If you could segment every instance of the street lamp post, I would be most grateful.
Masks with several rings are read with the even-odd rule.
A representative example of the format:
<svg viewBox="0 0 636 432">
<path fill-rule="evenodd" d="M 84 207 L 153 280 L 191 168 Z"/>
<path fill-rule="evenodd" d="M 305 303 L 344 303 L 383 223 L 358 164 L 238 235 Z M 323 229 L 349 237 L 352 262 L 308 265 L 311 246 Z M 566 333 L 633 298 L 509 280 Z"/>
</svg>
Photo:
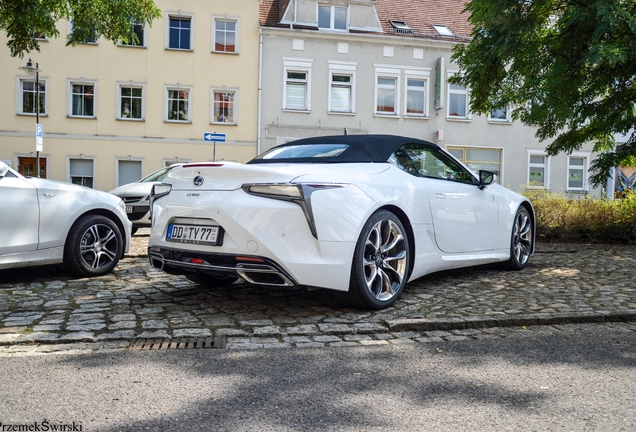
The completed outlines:
<svg viewBox="0 0 636 432">
<path fill-rule="evenodd" d="M 39 179 L 40 175 L 39 157 L 40 149 L 39 151 L 40 146 L 37 145 L 37 131 L 39 127 L 39 117 L 40 103 L 39 92 L 40 94 L 39 85 L 39 74 L 40 70 L 38 67 L 38 63 L 33 64 L 33 63 L 30 57 L 26 66 L 18 68 L 36 79 L 36 144 L 36 174 Z"/>
</svg>

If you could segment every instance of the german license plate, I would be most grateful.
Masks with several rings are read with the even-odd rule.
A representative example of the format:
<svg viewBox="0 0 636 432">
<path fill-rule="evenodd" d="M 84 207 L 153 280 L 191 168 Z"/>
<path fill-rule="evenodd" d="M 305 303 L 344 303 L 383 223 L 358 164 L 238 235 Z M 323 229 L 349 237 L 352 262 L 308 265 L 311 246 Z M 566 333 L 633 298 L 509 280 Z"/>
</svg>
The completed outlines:
<svg viewBox="0 0 636 432">
<path fill-rule="evenodd" d="M 131 206 L 126 206 L 126 213 L 133 213 L 133 207 Z"/>
<path fill-rule="evenodd" d="M 217 226 L 184 225 L 178 224 L 169 224 L 165 241 L 196 244 L 207 245 L 218 245 L 219 241 L 221 227 Z"/>
</svg>

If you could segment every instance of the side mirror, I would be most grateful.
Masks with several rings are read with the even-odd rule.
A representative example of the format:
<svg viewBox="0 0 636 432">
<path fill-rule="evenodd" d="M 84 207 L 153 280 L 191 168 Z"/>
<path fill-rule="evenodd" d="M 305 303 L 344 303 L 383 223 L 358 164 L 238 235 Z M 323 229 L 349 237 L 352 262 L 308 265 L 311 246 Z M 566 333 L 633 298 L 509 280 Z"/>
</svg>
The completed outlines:
<svg viewBox="0 0 636 432">
<path fill-rule="evenodd" d="M 5 177 L 7 172 L 8 172 L 8 166 L 2 161 L 0 161 L 0 177 Z"/>
<path fill-rule="evenodd" d="M 492 172 L 484 170 L 480 170 L 479 173 L 479 188 L 483 190 L 485 187 L 495 182 L 496 178 L 496 174 Z"/>
</svg>

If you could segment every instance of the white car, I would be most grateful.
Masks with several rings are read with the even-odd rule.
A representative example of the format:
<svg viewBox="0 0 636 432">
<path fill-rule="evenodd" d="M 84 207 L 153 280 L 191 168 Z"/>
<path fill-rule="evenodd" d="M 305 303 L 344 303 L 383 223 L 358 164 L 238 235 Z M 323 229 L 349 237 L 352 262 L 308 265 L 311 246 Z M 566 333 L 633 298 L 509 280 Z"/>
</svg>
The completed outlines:
<svg viewBox="0 0 636 432">
<path fill-rule="evenodd" d="M 22 176 L 0 160 L 0 194 L 1 200 L 0 225 L 0 269 L 62 263 L 70 270 L 81 276 L 99 276 L 110 272 L 127 251 L 130 245 L 131 223 L 126 216 L 124 203 L 121 199 L 108 193 L 67 183 Z"/>
<path fill-rule="evenodd" d="M 126 211 L 128 218 L 133 222 L 132 234 L 134 235 L 139 228 L 146 227 L 150 227 L 151 223 L 150 218 L 150 211 L 149 198 L 153 185 L 161 182 L 167 173 L 173 168 L 183 164 L 175 164 L 160 169 L 135 182 L 123 185 L 110 191 L 111 194 L 121 197 L 126 204 Z"/>
<path fill-rule="evenodd" d="M 244 165 L 228 162 L 187 164 L 171 171 L 160 185 L 155 185 L 152 197 L 152 226 L 148 247 L 150 264 L 171 274 L 183 274 L 192 281 L 212 287 L 231 283 L 239 277 L 253 284 L 318 287 L 337 290 L 348 303 L 361 308 L 379 309 L 391 306 L 409 281 L 440 270 L 497 262 L 516 270 L 524 268 L 534 250 L 535 218 L 533 207 L 526 198 L 495 183 L 496 175 L 485 170 L 475 174 L 436 144 L 411 138 L 385 135 L 345 135 L 302 139 L 273 148 Z"/>
</svg>

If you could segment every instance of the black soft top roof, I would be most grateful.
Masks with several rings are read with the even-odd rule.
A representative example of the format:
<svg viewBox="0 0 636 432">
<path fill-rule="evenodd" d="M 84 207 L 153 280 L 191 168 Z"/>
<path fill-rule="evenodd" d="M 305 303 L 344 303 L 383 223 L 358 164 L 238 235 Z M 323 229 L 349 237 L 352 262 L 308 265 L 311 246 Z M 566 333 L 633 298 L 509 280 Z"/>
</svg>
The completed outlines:
<svg viewBox="0 0 636 432">
<path fill-rule="evenodd" d="M 293 146 L 307 145 L 344 144 L 348 146 L 343 152 L 336 156 L 332 156 L 316 158 L 284 158 L 262 159 L 256 158 L 251 160 L 247 164 L 276 163 L 360 163 L 386 162 L 395 150 L 405 144 L 416 144 L 439 148 L 436 144 L 419 139 L 401 136 L 376 134 L 368 134 L 364 135 L 349 135 L 323 136 L 300 139 L 277 146 L 270 150 Z"/>
</svg>

